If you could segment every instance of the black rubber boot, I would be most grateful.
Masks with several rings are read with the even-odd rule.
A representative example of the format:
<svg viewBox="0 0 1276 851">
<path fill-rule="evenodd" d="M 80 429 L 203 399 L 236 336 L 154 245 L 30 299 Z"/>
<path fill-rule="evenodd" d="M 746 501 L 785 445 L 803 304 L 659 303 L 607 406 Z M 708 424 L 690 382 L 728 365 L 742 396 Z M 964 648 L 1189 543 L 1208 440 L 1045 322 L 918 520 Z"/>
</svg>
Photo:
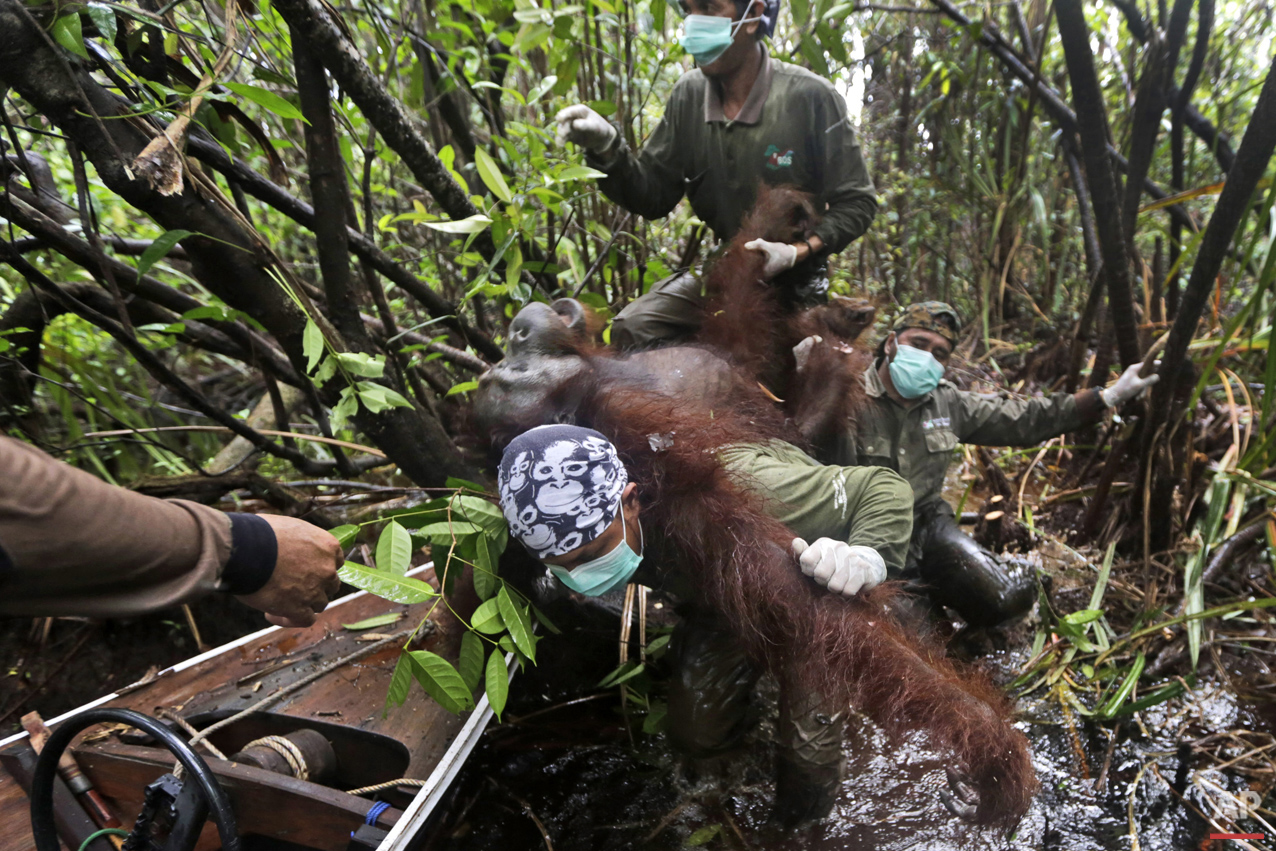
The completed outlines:
<svg viewBox="0 0 1276 851">
<path fill-rule="evenodd" d="M 931 598 L 937 603 L 957 611 L 970 626 L 978 628 L 994 626 L 1023 616 L 1030 610 L 1038 595 L 1038 584 L 1033 571 L 1021 565 L 1005 564 L 962 532 L 948 515 L 938 515 L 929 522 L 919 565 L 922 580 L 929 587 Z"/>
<path fill-rule="evenodd" d="M 787 830 L 828 817 L 840 793 L 842 775 L 842 761 L 832 765 L 818 765 L 806 762 L 797 762 L 780 755 L 776 758 L 776 795 L 771 819 Z"/>
</svg>

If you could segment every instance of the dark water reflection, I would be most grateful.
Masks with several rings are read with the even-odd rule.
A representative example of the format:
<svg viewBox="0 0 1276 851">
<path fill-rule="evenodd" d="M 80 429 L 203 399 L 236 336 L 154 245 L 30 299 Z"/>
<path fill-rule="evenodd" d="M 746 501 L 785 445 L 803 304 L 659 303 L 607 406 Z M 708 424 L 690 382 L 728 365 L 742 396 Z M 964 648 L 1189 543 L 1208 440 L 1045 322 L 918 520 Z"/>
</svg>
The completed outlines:
<svg viewBox="0 0 1276 851">
<path fill-rule="evenodd" d="M 847 773 L 840 799 L 830 819 L 799 831 L 784 832 L 768 822 L 773 790 L 770 778 L 771 701 L 764 681 L 758 699 L 762 719 L 743 752 L 716 765 L 682 765 L 662 736 L 637 736 L 631 745 L 614 696 L 572 705 L 492 728 L 463 771 L 447 815 L 429 847 L 454 851 L 534 851 L 552 845 L 554 851 L 638 848 L 667 849 L 687 847 L 871 851 L 970 851 L 980 849 L 1084 851 L 1210 849 L 1209 826 L 1182 804 L 1170 788 L 1177 783 L 1188 801 L 1209 812 L 1201 793 L 1202 782 L 1235 791 L 1245 786 L 1225 773 L 1194 775 L 1191 752 L 1178 744 L 1248 723 L 1233 697 L 1222 688 L 1204 687 L 1195 703 L 1155 708 L 1121 725 L 1112 748 L 1112 728 L 1069 717 L 1049 695 L 1021 702 L 1019 726 L 1030 738 L 1042 791 L 1012 836 L 969 827 L 948 813 L 936 795 L 944 785 L 944 756 L 929 749 L 922 734 L 893 743 L 868 719 L 853 715 L 846 736 Z M 592 692 L 578 681 L 597 681 L 591 660 L 574 657 L 562 638 L 543 643 L 541 659 L 551 659 L 555 644 L 568 655 L 519 677 L 510 712 L 515 718 Z M 1023 653 L 1004 653 L 985 660 L 1004 679 L 1024 661 Z"/>
</svg>

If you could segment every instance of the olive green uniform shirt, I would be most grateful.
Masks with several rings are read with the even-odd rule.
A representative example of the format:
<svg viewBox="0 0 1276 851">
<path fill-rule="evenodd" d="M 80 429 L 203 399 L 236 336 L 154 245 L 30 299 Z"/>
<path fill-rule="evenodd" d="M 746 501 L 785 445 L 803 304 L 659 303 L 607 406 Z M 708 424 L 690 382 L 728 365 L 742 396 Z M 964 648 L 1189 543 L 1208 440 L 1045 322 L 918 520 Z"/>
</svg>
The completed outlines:
<svg viewBox="0 0 1276 851">
<path fill-rule="evenodd" d="M 844 99 L 828 81 L 802 68 L 770 58 L 763 50 L 763 65 L 743 108 L 734 120 L 725 119 L 719 86 L 695 68 L 676 83 L 663 118 L 637 157 L 625 145 L 619 133 L 609 149 L 587 159 L 609 175 L 598 184 L 606 196 L 627 210 L 650 219 L 664 217 L 686 195 L 694 212 L 711 227 L 718 238 L 729 239 L 738 231 L 745 213 L 753 206 L 760 182 L 792 185 L 815 195 L 823 220 L 815 232 L 833 254 L 866 231 L 875 216 L 877 201 L 856 135 L 849 121 Z"/>
<path fill-rule="evenodd" d="M 874 363 L 863 375 L 868 395 L 864 409 L 858 416 L 854 434 L 844 433 L 835 459 L 836 463 L 886 467 L 900 473 L 912 486 L 917 522 L 936 511 L 953 512 L 941 496 L 946 472 L 958 444 L 1009 446 L 1029 446 L 1085 425 L 1103 409 L 1097 391 L 1087 391 L 1078 398 L 1064 392 L 1041 398 L 1014 398 L 1005 393 L 991 394 L 962 391 L 944 379 L 936 389 L 908 407 L 889 397 Z"/>
<path fill-rule="evenodd" d="M 908 484 L 898 475 L 880 466 L 825 466 L 791 444 L 774 440 L 761 444 L 742 444 L 723 447 L 718 456 L 739 485 L 762 497 L 765 511 L 809 543 L 822 536 L 877 550 L 892 576 L 903 567 L 913 527 L 912 502 Z"/>
</svg>

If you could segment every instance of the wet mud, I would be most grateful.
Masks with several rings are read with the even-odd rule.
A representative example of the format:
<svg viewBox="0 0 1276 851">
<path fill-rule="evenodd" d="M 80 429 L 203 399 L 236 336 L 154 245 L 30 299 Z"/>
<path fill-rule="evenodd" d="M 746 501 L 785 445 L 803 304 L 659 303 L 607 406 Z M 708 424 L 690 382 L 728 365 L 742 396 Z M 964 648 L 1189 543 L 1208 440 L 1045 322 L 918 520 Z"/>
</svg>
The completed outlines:
<svg viewBox="0 0 1276 851">
<path fill-rule="evenodd" d="M 758 695 L 760 723 L 740 752 L 711 766 L 687 764 L 670 749 L 664 735 L 627 734 L 616 694 L 572 704 L 590 694 L 554 693 L 553 676 L 534 671 L 521 674 L 506 723 L 492 727 L 462 772 L 445 816 L 427 848 L 460 851 L 499 848 L 512 851 L 688 847 L 900 851 L 970 851 L 976 849 L 1087 851 L 1203 849 L 1232 847 L 1209 840 L 1212 827 L 1193 810 L 1209 812 L 1223 789 L 1238 794 L 1247 788 L 1242 778 L 1224 771 L 1200 771 L 1188 742 L 1230 729 L 1271 729 L 1260 713 L 1240 704 L 1224 686 L 1205 684 L 1191 703 L 1169 702 L 1118 724 L 1096 725 L 1065 711 L 1050 697 L 1021 701 L 1019 727 L 1030 739 L 1041 789 L 1027 815 L 1010 835 L 971 827 L 948 812 L 937 795 L 946 785 L 944 755 L 929 748 L 922 734 L 894 743 L 865 716 L 851 715 L 844 747 L 847 771 L 835 812 L 826 820 L 791 832 L 770 821 L 773 700 L 764 681 Z M 1026 660 L 1026 651 L 996 653 L 985 661 L 1005 678 Z M 541 644 L 548 659 L 556 641 Z"/>
</svg>

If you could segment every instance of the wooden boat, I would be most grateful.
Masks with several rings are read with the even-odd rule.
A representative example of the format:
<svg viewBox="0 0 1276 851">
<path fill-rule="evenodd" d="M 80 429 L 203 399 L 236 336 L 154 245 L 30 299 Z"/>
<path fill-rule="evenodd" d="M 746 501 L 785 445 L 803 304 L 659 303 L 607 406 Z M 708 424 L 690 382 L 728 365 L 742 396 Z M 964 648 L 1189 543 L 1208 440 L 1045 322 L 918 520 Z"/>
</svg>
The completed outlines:
<svg viewBox="0 0 1276 851">
<path fill-rule="evenodd" d="M 485 698 L 462 717 L 447 712 L 414 685 L 403 705 L 382 715 L 399 649 L 409 633 L 428 614 L 432 620 L 414 646 L 454 659 L 462 628 L 441 605 L 430 615 L 431 602 L 404 606 L 358 591 L 331 604 L 312 627 L 299 630 L 270 627 L 203 654 L 49 722 L 50 729 L 85 710 L 100 707 L 132 709 L 158 719 L 183 738 L 274 697 L 273 701 L 210 734 L 208 741 L 233 760 L 218 759 L 202 746 L 196 748 L 231 801 L 241 837 L 258 837 L 244 847 L 300 847 L 331 851 L 358 848 L 402 849 L 424 832 L 437 806 L 493 714 Z M 146 786 L 173 769 L 174 757 L 160 742 L 136 730 L 99 727 L 74 736 L 69 752 L 125 828 L 131 828 L 140 811 Z M 0 850 L 35 850 L 28 814 L 28 795 L 36 754 L 25 732 L 0 743 L 0 825 Z M 59 838 L 74 851 L 98 828 L 60 778 L 54 788 L 54 809 Z M 370 635 L 341 626 L 391 612 L 403 612 L 401 620 Z M 195 846 L 202 851 L 222 846 L 211 818 Z M 286 737 L 300 746 L 244 748 L 266 736 Z M 90 851 L 114 851 L 105 836 L 90 844 Z M 411 572 L 435 585 L 431 565 Z M 298 777 L 293 754 L 313 762 Z M 348 791 L 381 784 L 389 787 L 356 795 Z"/>
</svg>

